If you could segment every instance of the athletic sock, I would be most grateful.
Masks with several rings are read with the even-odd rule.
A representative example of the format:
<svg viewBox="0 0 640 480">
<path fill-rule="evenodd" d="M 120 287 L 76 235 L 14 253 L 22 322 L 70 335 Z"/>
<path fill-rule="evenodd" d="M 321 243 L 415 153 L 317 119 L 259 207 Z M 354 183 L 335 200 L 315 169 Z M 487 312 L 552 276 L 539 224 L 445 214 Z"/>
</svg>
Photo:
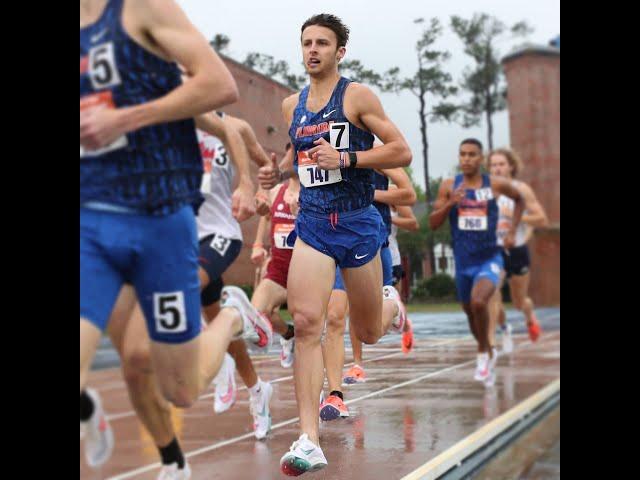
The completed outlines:
<svg viewBox="0 0 640 480">
<path fill-rule="evenodd" d="M 159 452 L 162 460 L 162 465 L 169 465 L 177 462 L 179 469 L 183 469 L 185 464 L 183 453 L 177 440 L 175 437 L 167 446 L 163 447 L 158 447 Z"/>
<path fill-rule="evenodd" d="M 93 414 L 94 410 L 94 404 L 92 400 L 84 390 L 80 394 L 80 421 L 84 422 L 89 420 Z"/>
</svg>

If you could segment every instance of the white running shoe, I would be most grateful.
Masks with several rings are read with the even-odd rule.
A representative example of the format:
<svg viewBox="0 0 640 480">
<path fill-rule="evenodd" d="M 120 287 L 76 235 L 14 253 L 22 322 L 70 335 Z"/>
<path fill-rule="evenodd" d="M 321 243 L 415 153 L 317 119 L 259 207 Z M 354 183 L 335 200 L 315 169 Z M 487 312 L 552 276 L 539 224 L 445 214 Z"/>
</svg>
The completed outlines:
<svg viewBox="0 0 640 480">
<path fill-rule="evenodd" d="M 284 368 L 289 368 L 292 366 L 294 358 L 295 337 L 293 337 L 288 340 L 280 337 L 280 342 L 282 349 L 280 359 L 281 366 Z"/>
<path fill-rule="evenodd" d="M 505 353 L 509 353 L 513 352 L 513 348 L 512 329 L 511 325 L 507 323 L 505 328 L 502 332 L 502 348 Z"/>
<path fill-rule="evenodd" d="M 222 413 L 230 409 L 236 401 L 237 391 L 237 387 L 235 377 L 235 360 L 227 353 L 225 353 L 224 359 L 219 371 L 213 381 L 215 387 L 214 394 L 214 411 L 218 414 Z"/>
<path fill-rule="evenodd" d="M 286 475 L 291 476 L 297 476 L 307 472 L 315 472 L 327 466 L 327 461 L 320 447 L 309 440 L 307 434 L 302 434 L 297 441 L 294 442 L 287 453 L 280 460 L 281 471 Z"/>
<path fill-rule="evenodd" d="M 392 286 L 383 286 L 383 299 L 391 299 L 395 301 L 398 307 L 398 312 L 391 325 L 390 329 L 398 333 L 402 333 L 407 316 L 406 315 L 406 309 L 403 303 L 397 290 Z"/>
<path fill-rule="evenodd" d="M 85 457 L 88 465 L 95 468 L 105 463 L 111 456 L 114 446 L 114 438 L 112 430 L 102 407 L 101 400 L 96 390 L 86 388 L 86 394 L 91 398 L 94 408 L 92 416 L 85 422 L 81 422 L 84 427 Z"/>
<path fill-rule="evenodd" d="M 270 321 L 262 314 L 255 309 L 242 289 L 234 286 L 225 286 L 222 291 L 221 298 L 221 307 L 235 307 L 239 312 L 243 321 L 243 330 L 241 334 L 234 337 L 234 340 L 242 338 L 249 342 L 249 346 L 255 346 L 262 350 L 268 350 L 272 342 L 273 336 L 273 331 Z"/>
<path fill-rule="evenodd" d="M 191 480 L 191 470 L 189 464 L 185 461 L 184 468 L 179 470 L 177 462 L 172 464 L 163 466 L 156 480 Z"/>
<path fill-rule="evenodd" d="M 479 353 L 477 356 L 477 364 L 474 377 L 475 381 L 482 381 L 482 382 L 486 381 L 489 376 L 490 370 L 490 362 L 488 353 Z"/>
<path fill-rule="evenodd" d="M 271 429 L 270 398 L 271 399 L 273 393 L 273 389 L 270 383 L 261 381 L 260 392 L 254 397 L 250 395 L 250 410 L 254 420 L 254 432 L 256 439 L 261 440 L 265 438 L 269 433 Z"/>
<path fill-rule="evenodd" d="M 488 378 L 484 382 L 486 387 L 491 387 L 495 385 L 496 377 L 496 366 L 499 355 L 498 354 L 498 350 L 494 347 L 492 347 L 492 351 L 493 355 L 489 362 L 489 374 Z"/>
</svg>

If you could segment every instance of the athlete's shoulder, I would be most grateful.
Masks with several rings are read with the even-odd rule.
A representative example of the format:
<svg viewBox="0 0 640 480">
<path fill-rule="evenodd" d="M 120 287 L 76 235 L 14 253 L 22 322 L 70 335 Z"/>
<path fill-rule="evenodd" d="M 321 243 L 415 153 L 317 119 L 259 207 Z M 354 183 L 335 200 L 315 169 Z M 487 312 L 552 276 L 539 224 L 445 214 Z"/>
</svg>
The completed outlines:
<svg viewBox="0 0 640 480">
<path fill-rule="evenodd" d="M 282 112 L 284 116 L 288 123 L 292 123 L 291 122 L 293 118 L 293 113 L 299 101 L 300 95 L 300 91 L 285 98 L 282 102 Z"/>
<path fill-rule="evenodd" d="M 377 100 L 377 95 L 366 85 L 353 81 L 351 81 L 347 86 L 345 91 L 345 95 L 348 95 L 352 99 L 358 101 L 367 101 L 372 99 Z"/>
</svg>

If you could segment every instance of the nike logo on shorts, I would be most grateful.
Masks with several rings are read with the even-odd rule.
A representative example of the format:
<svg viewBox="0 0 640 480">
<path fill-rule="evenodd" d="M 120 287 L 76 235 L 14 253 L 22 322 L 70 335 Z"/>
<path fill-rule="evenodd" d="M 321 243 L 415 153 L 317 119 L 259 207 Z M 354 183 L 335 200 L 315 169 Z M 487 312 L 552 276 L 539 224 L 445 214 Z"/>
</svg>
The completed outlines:
<svg viewBox="0 0 640 480">
<path fill-rule="evenodd" d="M 367 254 L 360 256 L 357 254 L 356 253 L 355 258 L 358 260 L 363 258 L 367 256 L 369 255 Z"/>
</svg>

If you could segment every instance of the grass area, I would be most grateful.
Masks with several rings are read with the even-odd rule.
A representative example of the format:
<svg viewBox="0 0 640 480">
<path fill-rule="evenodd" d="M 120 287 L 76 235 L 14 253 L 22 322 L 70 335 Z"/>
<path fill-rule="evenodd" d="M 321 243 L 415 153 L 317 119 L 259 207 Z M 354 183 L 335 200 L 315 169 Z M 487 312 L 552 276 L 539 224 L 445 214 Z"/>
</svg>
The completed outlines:
<svg viewBox="0 0 640 480">
<path fill-rule="evenodd" d="M 461 307 L 459 303 L 451 302 L 446 303 L 411 303 L 406 305 L 408 313 L 429 313 L 452 312 L 462 312 Z M 292 321 L 290 314 L 287 310 L 281 309 L 280 314 L 283 319 L 288 322 Z M 509 308 L 510 304 L 507 304 L 506 307 Z"/>
<path fill-rule="evenodd" d="M 406 305 L 408 313 L 430 313 L 449 312 L 453 312 L 460 311 L 461 307 L 459 303 L 455 303 L 440 303 L 436 304 L 426 303 L 410 303 Z"/>
</svg>

